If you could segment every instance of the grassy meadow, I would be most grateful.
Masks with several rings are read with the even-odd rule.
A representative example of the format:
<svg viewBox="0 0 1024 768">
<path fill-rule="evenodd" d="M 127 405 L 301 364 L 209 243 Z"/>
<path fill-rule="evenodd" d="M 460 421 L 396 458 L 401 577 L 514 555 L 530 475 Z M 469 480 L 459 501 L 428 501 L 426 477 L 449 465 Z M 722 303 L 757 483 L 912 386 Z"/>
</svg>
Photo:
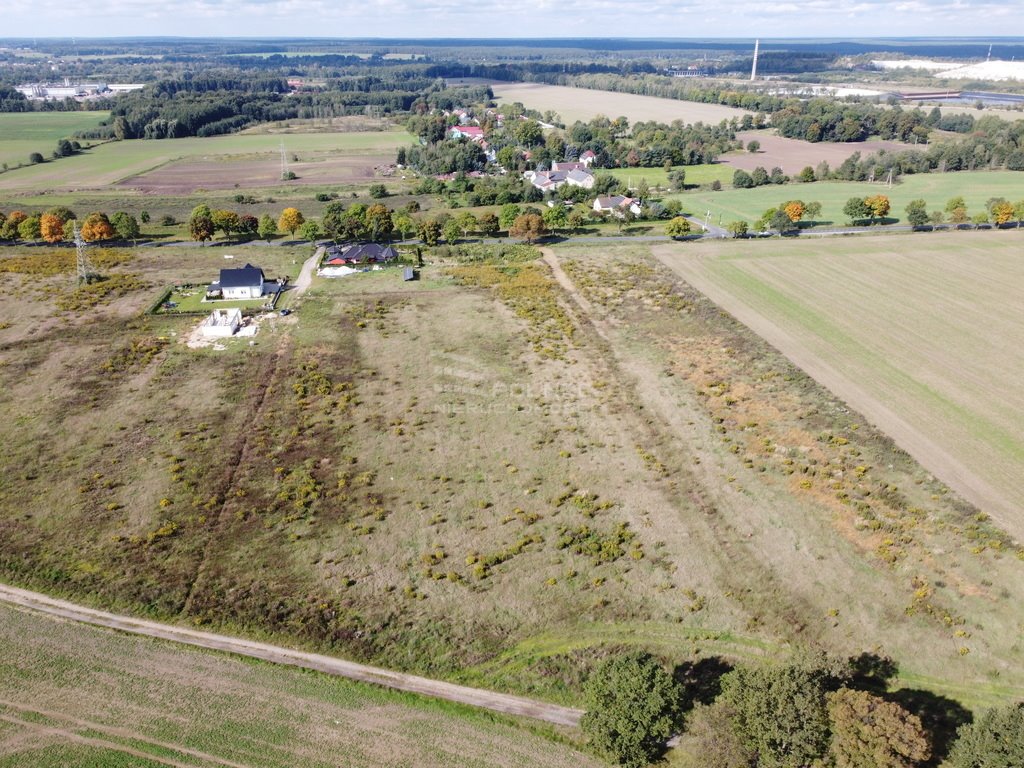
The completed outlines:
<svg viewBox="0 0 1024 768">
<path fill-rule="evenodd" d="M 950 198 L 963 195 L 970 215 L 985 211 L 985 202 L 992 197 L 1003 197 L 1012 202 L 1024 198 L 1024 174 L 1011 171 L 992 172 L 979 171 L 974 172 L 938 173 L 906 176 L 891 188 L 882 183 L 828 181 L 805 184 L 768 185 L 750 189 L 728 189 L 717 192 L 699 190 L 678 196 L 687 210 L 702 213 L 710 209 L 713 221 L 721 220 L 726 223 L 736 220 L 756 221 L 765 210 L 788 200 L 819 201 L 822 205 L 821 222 L 841 226 L 848 223 L 848 217 L 841 211 L 849 198 L 885 194 L 891 199 L 890 219 L 904 220 L 906 203 L 919 198 L 925 200 L 929 211 L 942 211 Z"/>
<path fill-rule="evenodd" d="M 596 760 L 555 739 L 507 718 L 481 713 L 475 709 L 388 691 L 328 676 L 251 661 L 73 624 L 0 605 L 0 766 L 71 766 L 246 765 L 253 768 L 337 766 L 461 766 L 469 764 L 495 766 L 597 766 Z"/>
<path fill-rule="evenodd" d="M 289 317 L 267 318 L 254 340 L 229 343 L 223 351 L 185 346 L 196 319 L 140 315 L 169 283 L 208 281 L 225 262 L 220 248 L 166 248 L 94 254 L 108 280 L 78 290 L 67 249 L 7 249 L 0 257 L 0 290 L 9 310 L 0 333 L 0 419 L 16 428 L 0 450 L 0 578 L 78 600 L 169 621 L 227 630 L 446 678 L 577 704 L 587 670 L 617 647 L 641 644 L 677 664 L 774 656 L 808 645 L 843 655 L 882 651 L 900 661 L 905 686 L 940 691 L 973 706 L 1024 691 L 1012 610 L 1022 591 L 1013 544 L 881 435 L 746 329 L 732 321 L 640 246 L 579 245 L 554 248 L 555 267 L 520 254 L 503 263 L 461 262 L 428 254 L 421 281 L 405 284 L 393 269 L 315 282 Z M 296 274 L 309 248 L 241 246 L 230 252 L 274 274 Z M 693 243 L 664 246 L 690 256 Z"/>
<path fill-rule="evenodd" d="M 729 243 L 703 244 L 668 258 L 673 268 L 730 312 L 744 320 L 815 376 L 824 379 L 850 404 L 895 438 L 925 465 L 952 484 L 1018 538 L 1024 538 L 1024 525 L 1018 505 L 1024 489 L 1020 468 L 1024 462 L 1024 402 L 1019 385 L 1024 369 L 1019 358 L 1006 352 L 1022 334 L 1019 319 L 1021 265 L 1018 239 L 1012 231 L 830 240 L 825 247 L 822 242 L 764 242 L 755 247 Z"/>
<path fill-rule="evenodd" d="M 0 113 L 0 165 L 7 164 L 11 169 L 20 164 L 28 165 L 30 154 L 37 151 L 49 160 L 59 139 L 69 137 L 78 131 L 89 130 L 98 127 L 99 123 L 109 117 L 109 111 L 87 111 L 83 112 L 50 112 Z"/>
</svg>

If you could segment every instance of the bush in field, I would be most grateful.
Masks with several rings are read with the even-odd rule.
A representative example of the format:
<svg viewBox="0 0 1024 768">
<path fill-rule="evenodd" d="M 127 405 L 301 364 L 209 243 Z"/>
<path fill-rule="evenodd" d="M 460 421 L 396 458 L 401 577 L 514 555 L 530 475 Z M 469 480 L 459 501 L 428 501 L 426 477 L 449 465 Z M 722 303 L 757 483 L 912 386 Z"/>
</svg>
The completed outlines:
<svg viewBox="0 0 1024 768">
<path fill-rule="evenodd" d="M 645 765 L 664 751 L 667 739 L 672 735 L 679 719 L 682 698 L 680 686 L 655 658 L 646 652 L 634 651 L 607 660 L 597 667 L 587 681 L 585 691 L 586 712 L 580 725 L 596 751 L 617 764 L 638 768 Z"/>
<path fill-rule="evenodd" d="M 690 233 L 692 228 L 689 220 L 682 216 L 676 216 L 669 221 L 665 230 L 666 234 L 674 239 L 684 237 Z"/>
</svg>

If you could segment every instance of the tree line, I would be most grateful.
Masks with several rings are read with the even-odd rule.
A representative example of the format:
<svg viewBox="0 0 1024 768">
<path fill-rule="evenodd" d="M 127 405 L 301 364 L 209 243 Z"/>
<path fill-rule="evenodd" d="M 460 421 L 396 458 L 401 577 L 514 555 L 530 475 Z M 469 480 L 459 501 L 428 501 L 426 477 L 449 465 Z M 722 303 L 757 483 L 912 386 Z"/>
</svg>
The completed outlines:
<svg viewBox="0 0 1024 768">
<path fill-rule="evenodd" d="M 731 670 L 724 662 L 684 665 L 671 672 L 649 653 L 634 651 L 609 657 L 592 672 L 585 685 L 586 712 L 581 724 L 592 748 L 611 762 L 632 768 L 641 768 L 665 753 L 667 739 L 682 730 L 688 767 L 745 768 L 916 768 L 945 759 L 948 768 L 1018 768 L 1024 764 L 1024 702 L 989 709 L 972 722 L 970 714 L 954 702 L 921 692 L 887 690 L 898 669 L 891 660 L 867 654 L 844 662 L 812 653 L 783 664 L 740 665 Z"/>
</svg>

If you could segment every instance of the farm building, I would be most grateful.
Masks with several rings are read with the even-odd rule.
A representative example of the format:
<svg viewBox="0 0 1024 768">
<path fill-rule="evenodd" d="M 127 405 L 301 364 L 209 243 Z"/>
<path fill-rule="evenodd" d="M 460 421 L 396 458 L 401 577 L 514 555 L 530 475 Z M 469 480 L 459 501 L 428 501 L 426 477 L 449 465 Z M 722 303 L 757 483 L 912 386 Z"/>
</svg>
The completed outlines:
<svg viewBox="0 0 1024 768">
<path fill-rule="evenodd" d="M 339 266 L 349 264 L 376 263 L 388 263 L 398 259 L 398 254 L 394 246 L 370 243 L 357 245 L 341 246 L 333 246 L 328 248 L 323 265 L 328 266 Z"/>
<path fill-rule="evenodd" d="M 252 299 L 262 297 L 267 287 L 265 276 L 262 269 L 247 263 L 243 268 L 225 269 L 220 270 L 220 280 L 209 285 L 207 292 L 207 298 L 240 299 Z"/>
<path fill-rule="evenodd" d="M 215 310 L 205 319 L 200 327 L 201 334 L 206 337 L 230 337 L 236 333 L 241 324 L 242 317 L 240 308 L 223 310 Z"/>
</svg>

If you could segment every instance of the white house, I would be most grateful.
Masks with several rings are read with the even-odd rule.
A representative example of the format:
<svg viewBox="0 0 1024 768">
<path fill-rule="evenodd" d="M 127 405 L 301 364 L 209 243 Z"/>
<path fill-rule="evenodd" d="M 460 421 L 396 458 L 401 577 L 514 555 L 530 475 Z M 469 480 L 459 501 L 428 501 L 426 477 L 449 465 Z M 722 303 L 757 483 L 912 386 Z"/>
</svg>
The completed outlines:
<svg viewBox="0 0 1024 768">
<path fill-rule="evenodd" d="M 635 215 L 640 215 L 642 210 L 640 201 L 620 195 L 613 196 L 599 196 L 595 198 L 593 205 L 593 210 L 599 212 L 606 212 L 621 216 L 622 212 L 627 209 Z"/>
<path fill-rule="evenodd" d="M 252 299 L 261 298 L 265 291 L 265 276 L 262 269 L 247 263 L 243 268 L 229 269 L 221 269 L 220 274 L 220 280 L 209 287 L 207 296 L 220 294 L 223 299 Z"/>
<path fill-rule="evenodd" d="M 242 315 L 239 308 L 223 310 L 214 310 L 209 317 L 205 319 L 200 327 L 201 334 L 206 337 L 229 337 L 235 334 L 241 324 Z"/>
<path fill-rule="evenodd" d="M 596 158 L 596 153 L 591 150 L 585 150 L 580 156 L 579 160 L 585 167 L 589 168 Z"/>
</svg>

